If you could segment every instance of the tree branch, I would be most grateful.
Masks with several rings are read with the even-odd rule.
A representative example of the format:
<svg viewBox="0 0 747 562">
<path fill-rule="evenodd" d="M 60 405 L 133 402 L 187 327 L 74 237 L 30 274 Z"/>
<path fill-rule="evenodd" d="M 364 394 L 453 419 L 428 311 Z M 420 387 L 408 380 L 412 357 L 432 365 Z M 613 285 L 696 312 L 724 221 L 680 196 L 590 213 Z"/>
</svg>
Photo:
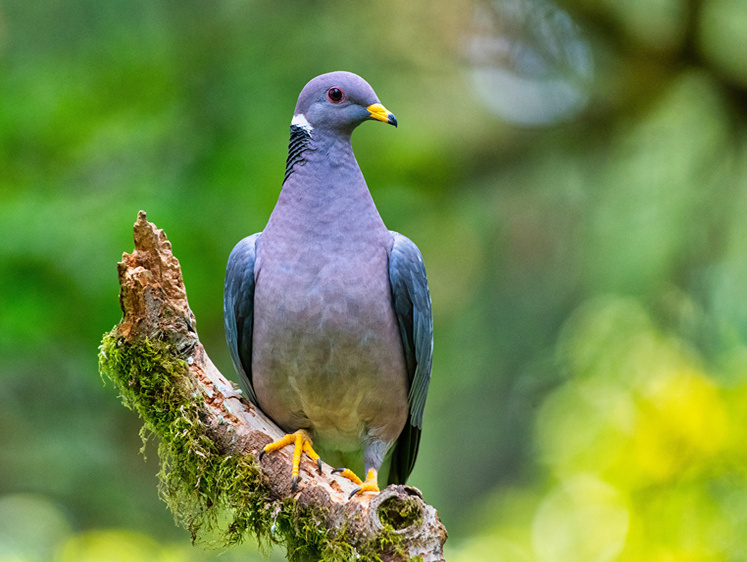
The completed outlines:
<svg viewBox="0 0 747 562">
<path fill-rule="evenodd" d="M 239 543 L 250 533 L 260 540 L 285 544 L 290 560 L 405 560 L 420 557 L 425 561 L 443 560 L 442 548 L 447 535 L 435 509 L 424 502 L 421 493 L 412 486 L 390 486 L 377 495 L 366 494 L 348 499 L 355 485 L 346 479 L 331 473 L 331 467 L 324 463 L 322 476 L 308 459 L 302 460 L 299 490 L 291 495 L 291 447 L 264 457 L 261 465 L 256 462 L 258 451 L 283 434 L 262 412 L 243 400 L 240 391 L 219 372 L 208 357 L 196 333 L 194 316 L 189 307 L 179 264 L 164 233 L 146 220 L 146 213 L 141 211 L 134 226 L 135 252 L 124 255 L 118 266 L 122 320 L 102 341 L 99 360 L 101 372 L 115 382 L 125 405 L 137 411 L 144 420 L 144 430 L 160 437 L 161 480 L 160 493 L 175 514 L 175 518 L 191 532 L 194 541 L 212 535 L 211 542 L 226 545 Z"/>
</svg>

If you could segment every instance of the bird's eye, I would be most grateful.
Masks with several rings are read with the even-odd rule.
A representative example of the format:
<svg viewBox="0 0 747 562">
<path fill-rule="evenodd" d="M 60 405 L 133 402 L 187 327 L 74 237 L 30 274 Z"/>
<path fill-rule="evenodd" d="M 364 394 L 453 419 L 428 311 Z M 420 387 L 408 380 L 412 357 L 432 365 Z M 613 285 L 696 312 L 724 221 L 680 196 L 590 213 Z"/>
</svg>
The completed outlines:
<svg viewBox="0 0 747 562">
<path fill-rule="evenodd" d="M 336 87 L 331 87 L 327 92 L 327 98 L 333 103 L 340 103 L 344 98 L 344 94 L 341 89 Z"/>
</svg>

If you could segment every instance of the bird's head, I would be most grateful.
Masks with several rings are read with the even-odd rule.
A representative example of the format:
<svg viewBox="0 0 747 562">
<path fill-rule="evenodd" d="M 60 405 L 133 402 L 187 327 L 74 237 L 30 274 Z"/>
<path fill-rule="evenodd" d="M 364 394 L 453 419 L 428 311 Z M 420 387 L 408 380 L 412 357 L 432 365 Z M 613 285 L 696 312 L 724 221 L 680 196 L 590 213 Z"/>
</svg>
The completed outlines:
<svg viewBox="0 0 747 562">
<path fill-rule="evenodd" d="M 348 134 L 363 121 L 374 119 L 397 126 L 397 119 L 379 101 L 373 89 L 365 80 L 353 73 L 338 71 L 318 76 L 309 81 L 300 93 L 291 124 L 302 127 L 309 131 L 314 129 L 335 131 Z"/>
</svg>

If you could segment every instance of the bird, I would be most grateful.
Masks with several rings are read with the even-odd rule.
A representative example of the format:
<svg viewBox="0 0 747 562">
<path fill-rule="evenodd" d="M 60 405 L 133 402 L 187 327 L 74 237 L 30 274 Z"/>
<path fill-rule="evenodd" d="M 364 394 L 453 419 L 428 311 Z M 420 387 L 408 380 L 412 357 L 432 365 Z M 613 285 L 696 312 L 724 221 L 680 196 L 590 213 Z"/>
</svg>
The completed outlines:
<svg viewBox="0 0 747 562">
<path fill-rule="evenodd" d="M 367 492 L 379 492 L 379 476 L 389 484 L 404 484 L 413 469 L 420 442 L 424 407 L 431 375 L 433 348 L 433 325 L 430 294 L 422 255 L 417 246 L 405 236 L 387 229 L 377 209 L 350 144 L 352 131 L 364 121 L 374 120 L 397 126 L 397 119 L 380 102 L 372 87 L 362 77 L 349 72 L 335 71 L 312 78 L 300 92 L 290 127 L 290 139 L 284 178 L 276 204 L 263 231 L 243 238 L 233 249 L 227 262 L 224 292 L 225 333 L 231 357 L 248 398 L 287 434 L 264 448 L 259 457 L 293 444 L 292 491 L 297 489 L 302 452 L 322 471 L 320 456 L 357 485 L 350 497 Z"/>
</svg>

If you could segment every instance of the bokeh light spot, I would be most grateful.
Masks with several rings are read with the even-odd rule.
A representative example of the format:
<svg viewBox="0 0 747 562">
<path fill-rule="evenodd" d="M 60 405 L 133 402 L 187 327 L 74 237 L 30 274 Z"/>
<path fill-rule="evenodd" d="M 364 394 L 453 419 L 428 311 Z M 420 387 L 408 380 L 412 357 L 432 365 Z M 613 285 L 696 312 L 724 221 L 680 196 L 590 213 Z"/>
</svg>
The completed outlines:
<svg viewBox="0 0 747 562">
<path fill-rule="evenodd" d="M 601 562 L 614 559 L 622 550 L 628 530 L 629 516 L 625 499 L 614 487 L 589 475 L 580 475 L 562 483 L 549 493 L 538 509 L 532 527 L 532 543 L 538 560 L 544 562 L 576 561 L 581 562 Z"/>
</svg>

